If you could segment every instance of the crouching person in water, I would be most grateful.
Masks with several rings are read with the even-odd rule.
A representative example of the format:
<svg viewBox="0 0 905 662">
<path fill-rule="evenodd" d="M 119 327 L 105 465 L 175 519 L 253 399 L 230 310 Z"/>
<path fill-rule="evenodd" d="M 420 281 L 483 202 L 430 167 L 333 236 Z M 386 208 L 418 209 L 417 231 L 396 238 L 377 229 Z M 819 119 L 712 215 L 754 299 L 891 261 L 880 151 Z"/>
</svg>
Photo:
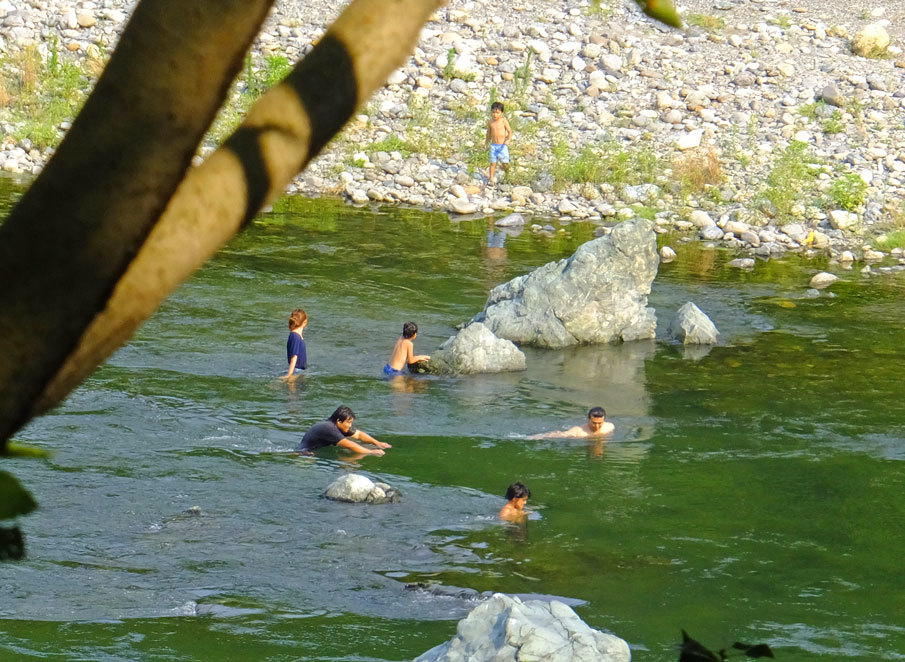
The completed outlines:
<svg viewBox="0 0 905 662">
<path fill-rule="evenodd" d="M 334 445 L 350 450 L 357 453 L 375 455 L 384 455 L 384 449 L 392 447 L 387 443 L 381 442 L 362 431 L 353 427 L 355 416 L 350 408 L 344 405 L 338 407 L 328 419 L 315 424 L 306 432 L 301 441 L 298 451 L 303 454 L 310 455 L 316 450 L 327 446 Z M 356 442 L 366 443 L 373 445 L 374 449 L 367 448 Z"/>
<path fill-rule="evenodd" d="M 403 326 L 402 336 L 397 339 L 391 354 L 390 361 L 384 366 L 383 371 L 385 375 L 390 377 L 404 374 L 403 370 L 407 365 L 411 369 L 412 365 L 421 361 L 426 361 L 430 359 L 430 355 L 414 355 L 413 342 L 417 335 L 418 331 L 417 323 L 411 322 L 406 322 Z"/>
<path fill-rule="evenodd" d="M 606 420 L 606 411 L 601 407 L 593 407 L 588 413 L 586 423 L 572 427 L 566 430 L 543 433 L 526 437 L 530 439 L 559 438 L 581 438 L 602 436 L 611 434 L 614 430 L 614 425 Z"/>
<path fill-rule="evenodd" d="M 525 508 L 527 501 L 531 494 L 530 490 L 521 482 L 517 482 L 510 485 L 507 490 L 505 497 L 508 501 L 499 512 L 499 518 L 510 521 L 519 521 L 523 519 L 527 516 L 527 512 Z"/>
</svg>

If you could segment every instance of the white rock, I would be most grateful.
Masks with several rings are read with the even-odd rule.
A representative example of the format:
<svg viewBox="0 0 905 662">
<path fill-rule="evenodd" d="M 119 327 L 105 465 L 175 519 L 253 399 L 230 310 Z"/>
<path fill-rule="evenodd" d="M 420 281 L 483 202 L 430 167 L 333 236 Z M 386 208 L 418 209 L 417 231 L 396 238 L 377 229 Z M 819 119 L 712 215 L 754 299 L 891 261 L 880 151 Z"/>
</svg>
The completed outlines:
<svg viewBox="0 0 905 662">
<path fill-rule="evenodd" d="M 627 643 L 616 636 L 602 633 L 587 626 L 572 609 L 560 602 L 524 601 L 497 593 L 492 598 L 475 608 L 466 618 L 459 622 L 456 635 L 453 639 L 430 650 L 416 658 L 415 662 L 512 662 L 533 660 L 539 662 L 630 662 L 631 654 Z"/>
<path fill-rule="evenodd" d="M 676 258 L 677 254 L 670 246 L 665 246 L 660 249 L 659 253 L 662 261 L 667 262 L 671 261 Z"/>
<path fill-rule="evenodd" d="M 525 225 L 525 218 L 520 213 L 513 213 L 495 222 L 495 225 L 501 227 L 515 227 Z"/>
<path fill-rule="evenodd" d="M 455 184 L 450 187 L 449 192 L 455 197 L 464 200 L 468 201 L 468 195 L 463 186 L 459 184 Z"/>
<path fill-rule="evenodd" d="M 689 220 L 696 226 L 699 228 L 704 228 L 716 225 L 715 221 L 712 218 L 706 211 L 700 210 L 693 210 L 689 216 Z"/>
<path fill-rule="evenodd" d="M 613 73 L 617 73 L 621 71 L 623 64 L 623 60 L 621 56 L 609 53 L 601 57 L 601 64 L 605 70 Z"/>
<path fill-rule="evenodd" d="M 686 344 L 699 345 L 711 345 L 717 342 L 719 332 L 707 315 L 696 306 L 693 302 L 689 301 L 679 308 L 674 319 L 669 323 L 667 331 L 670 335 Z"/>
<path fill-rule="evenodd" d="M 333 482 L 328 486 L 325 492 L 325 497 L 336 500 L 354 502 L 361 502 L 365 501 L 375 485 L 369 478 L 359 474 L 346 474 Z"/>
<path fill-rule="evenodd" d="M 843 210 L 833 210 L 829 212 L 829 218 L 831 226 L 835 229 L 840 230 L 845 230 L 850 229 L 856 226 L 858 222 L 858 215 L 854 213 Z"/>
<path fill-rule="evenodd" d="M 401 70 L 397 69 L 388 76 L 387 81 L 387 85 L 398 85 L 403 83 L 407 79 L 407 75 Z"/>
<path fill-rule="evenodd" d="M 676 141 L 676 146 L 682 151 L 693 149 L 700 146 L 704 131 L 703 129 L 695 129 L 680 136 Z"/>
<path fill-rule="evenodd" d="M 889 34 L 879 22 L 863 27 L 855 36 L 852 42 L 852 51 L 857 55 L 868 57 L 876 56 L 883 53 L 889 47 L 891 40 Z"/>
<path fill-rule="evenodd" d="M 458 197 L 454 197 L 450 199 L 450 210 L 455 212 L 455 213 L 464 215 L 476 213 L 481 207 L 477 204 Z"/>
<path fill-rule="evenodd" d="M 810 287 L 817 289 L 822 289 L 836 282 L 839 278 L 833 274 L 826 272 L 820 272 L 813 276 L 810 282 Z"/>
</svg>

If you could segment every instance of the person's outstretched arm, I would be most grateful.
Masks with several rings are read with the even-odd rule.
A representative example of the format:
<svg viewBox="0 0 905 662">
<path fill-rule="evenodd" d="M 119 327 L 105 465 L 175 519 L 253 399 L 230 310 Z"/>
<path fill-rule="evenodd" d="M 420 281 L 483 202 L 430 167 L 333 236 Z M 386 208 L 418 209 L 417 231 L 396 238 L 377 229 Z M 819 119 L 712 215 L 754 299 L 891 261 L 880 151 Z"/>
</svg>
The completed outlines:
<svg viewBox="0 0 905 662">
<path fill-rule="evenodd" d="M 413 343 L 409 342 L 406 344 L 407 356 L 406 362 L 410 365 L 417 362 L 421 361 L 425 361 L 430 359 L 430 355 L 414 355 L 413 350 Z"/>
<path fill-rule="evenodd" d="M 391 444 L 387 443 L 381 442 L 361 430 L 356 430 L 351 436 L 351 438 L 367 443 L 370 443 L 381 449 L 386 448 L 391 448 Z"/>
<path fill-rule="evenodd" d="M 355 442 L 348 438 L 345 438 L 336 443 L 337 445 L 352 451 L 368 455 L 385 455 L 384 451 L 379 448 L 373 449 L 368 449 Z"/>
</svg>

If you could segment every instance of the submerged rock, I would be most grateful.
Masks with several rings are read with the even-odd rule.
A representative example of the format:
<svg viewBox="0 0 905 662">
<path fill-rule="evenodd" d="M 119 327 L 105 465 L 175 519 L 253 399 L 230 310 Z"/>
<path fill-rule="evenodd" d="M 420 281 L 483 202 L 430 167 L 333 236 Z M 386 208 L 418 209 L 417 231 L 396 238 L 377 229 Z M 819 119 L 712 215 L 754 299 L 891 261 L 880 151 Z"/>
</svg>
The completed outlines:
<svg viewBox="0 0 905 662">
<path fill-rule="evenodd" d="M 377 504 L 398 502 L 401 498 L 401 492 L 385 483 L 372 481 L 363 475 L 353 473 L 344 475 L 331 483 L 327 488 L 324 494 L 327 499 L 355 503 L 366 503 Z"/>
<path fill-rule="evenodd" d="M 576 662 L 629 662 L 631 658 L 629 646 L 625 641 L 613 635 L 601 633 L 585 624 L 572 609 L 560 602 L 526 601 L 500 594 L 495 595 L 477 607 L 464 619 L 458 623 L 456 637 L 430 650 L 416 658 L 416 662 L 513 662 L 526 660 Z"/>
<path fill-rule="evenodd" d="M 654 337 L 656 324 L 654 310 L 647 307 L 647 298 L 659 264 L 655 233 L 649 220 L 633 219 L 617 225 L 610 234 L 585 243 L 569 258 L 548 264 L 493 289 L 482 312 L 473 319 L 482 323 L 497 336 L 521 344 L 549 348 L 562 348 L 570 345 L 634 340 Z"/>
<path fill-rule="evenodd" d="M 432 367 L 444 372 L 461 374 L 505 372 L 526 370 L 526 357 L 511 341 L 499 338 L 486 326 L 479 322 L 473 322 L 443 343 L 439 350 L 433 353 L 430 362 Z"/>
<path fill-rule="evenodd" d="M 839 278 L 833 274 L 826 272 L 821 272 L 814 275 L 810 281 L 810 287 L 816 289 L 822 289 L 836 282 Z"/>
<path fill-rule="evenodd" d="M 688 345 L 711 345 L 717 342 L 719 332 L 708 316 L 693 303 L 689 301 L 679 308 L 674 319 L 669 323 L 668 334 Z"/>
</svg>

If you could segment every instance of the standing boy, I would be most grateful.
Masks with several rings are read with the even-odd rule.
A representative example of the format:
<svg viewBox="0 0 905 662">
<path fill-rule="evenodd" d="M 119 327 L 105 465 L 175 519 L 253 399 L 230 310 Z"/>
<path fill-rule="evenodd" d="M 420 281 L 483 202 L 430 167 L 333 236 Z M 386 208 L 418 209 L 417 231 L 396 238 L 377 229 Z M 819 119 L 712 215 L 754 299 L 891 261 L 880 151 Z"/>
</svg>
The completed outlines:
<svg viewBox="0 0 905 662">
<path fill-rule="evenodd" d="M 390 376 L 403 374 L 403 368 L 408 365 L 422 361 L 426 361 L 430 359 L 430 355 L 414 355 L 413 350 L 413 340 L 417 336 L 418 328 L 414 322 L 406 322 L 403 326 L 402 336 L 397 340 L 391 355 L 390 361 L 385 365 L 383 370 L 386 375 Z"/>
<path fill-rule="evenodd" d="M 303 331 L 307 323 L 307 313 L 302 309 L 294 309 L 289 318 L 289 327 L 290 331 L 287 343 L 287 360 L 289 364 L 288 371 L 284 378 L 291 380 L 295 378 L 295 373 L 296 369 L 305 370 L 307 367 L 307 359 L 306 346 L 303 336 Z"/>
<path fill-rule="evenodd" d="M 488 124 L 485 140 L 485 149 L 490 146 L 489 163 L 489 184 L 494 185 L 495 163 L 499 162 L 504 171 L 508 171 L 510 158 L 509 153 L 509 147 L 513 134 L 512 130 L 507 120 L 503 115 L 505 106 L 499 102 L 494 102 L 491 106 L 491 120 Z"/>
</svg>

